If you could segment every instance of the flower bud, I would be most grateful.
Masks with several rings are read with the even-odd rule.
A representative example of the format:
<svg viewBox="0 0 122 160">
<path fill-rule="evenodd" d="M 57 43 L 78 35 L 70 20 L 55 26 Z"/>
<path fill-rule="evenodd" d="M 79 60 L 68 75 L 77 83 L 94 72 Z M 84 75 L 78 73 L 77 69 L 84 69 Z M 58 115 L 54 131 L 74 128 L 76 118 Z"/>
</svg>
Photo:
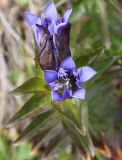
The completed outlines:
<svg viewBox="0 0 122 160">
<path fill-rule="evenodd" d="M 57 31 L 57 34 L 55 34 L 51 36 L 48 30 L 48 29 L 41 25 L 37 25 L 38 29 L 40 30 L 39 34 L 41 35 L 39 55 L 39 60 L 40 66 L 41 66 L 43 70 L 58 70 L 59 67 L 62 61 L 63 60 L 67 57 L 71 55 L 71 53 L 69 47 L 70 31 L 71 25 L 70 23 L 66 23 L 68 24 L 62 25 L 60 26 Z"/>
</svg>

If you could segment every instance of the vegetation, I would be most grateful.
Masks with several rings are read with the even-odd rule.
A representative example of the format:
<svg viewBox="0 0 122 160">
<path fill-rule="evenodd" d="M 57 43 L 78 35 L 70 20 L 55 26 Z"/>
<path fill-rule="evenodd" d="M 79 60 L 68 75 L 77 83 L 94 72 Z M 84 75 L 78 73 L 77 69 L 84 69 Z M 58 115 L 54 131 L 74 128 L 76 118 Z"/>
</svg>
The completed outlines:
<svg viewBox="0 0 122 160">
<path fill-rule="evenodd" d="M 18 136 L 14 142 L 8 143 L 10 139 L 12 141 L 11 137 L 6 135 L 1 128 L 0 151 L 1 160 L 3 160 L 15 156 L 12 160 L 29 160 L 33 159 L 62 160 L 74 159 L 78 160 L 82 159 L 86 160 L 93 159 L 94 154 L 96 160 L 107 160 L 111 159 L 118 160 L 122 160 L 122 76 L 122 29 L 121 31 L 122 23 L 121 17 L 122 13 L 122 4 L 120 0 L 79 0 L 73 0 L 69 1 L 63 0 L 59 1 L 55 0 L 56 5 L 58 10 L 61 15 L 68 8 L 73 8 L 73 11 L 70 20 L 72 24 L 70 42 L 71 51 L 77 67 L 88 65 L 96 69 L 97 73 L 92 79 L 82 84 L 87 91 L 87 96 L 85 100 L 81 100 L 71 99 L 60 102 L 53 102 L 51 98 L 50 88 L 45 82 L 43 76 L 43 72 L 38 64 L 37 57 L 38 50 L 33 40 L 33 37 L 23 17 L 23 11 L 29 10 L 39 14 L 43 11 L 43 7 L 49 1 L 25 1 L 25 0 L 20 3 L 16 0 L 16 4 L 11 4 L 12 7 L 6 11 L 3 8 L 0 12 L 1 21 L 0 26 L 1 43 L 0 48 L 2 55 L 0 55 L 1 59 L 1 95 L 2 108 L 0 112 L 2 116 L 0 120 L 1 124 L 6 124 L 8 133 L 10 136 L 10 129 L 9 125 L 16 121 L 14 128 L 16 128 Z M 16 98 L 7 94 L 8 91 L 18 85 L 21 85 L 11 92 L 11 94 L 16 95 L 23 95 Z M 36 151 L 36 156 L 27 156 L 32 150 Z M 20 147 L 11 147 L 11 144 L 18 144 Z M 25 103 L 21 108 L 20 106 L 25 102 Z M 3 107 L 5 111 L 2 111 Z"/>
</svg>

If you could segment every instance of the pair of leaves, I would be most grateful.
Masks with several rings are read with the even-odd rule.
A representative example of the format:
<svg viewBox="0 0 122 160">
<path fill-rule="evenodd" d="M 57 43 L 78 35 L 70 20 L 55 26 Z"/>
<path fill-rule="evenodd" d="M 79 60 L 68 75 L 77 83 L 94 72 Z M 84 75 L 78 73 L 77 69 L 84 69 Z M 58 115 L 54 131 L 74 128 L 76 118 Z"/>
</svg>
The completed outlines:
<svg viewBox="0 0 122 160">
<path fill-rule="evenodd" d="M 42 79 L 39 77 L 35 77 L 31 79 L 26 82 L 20 86 L 16 88 L 16 89 L 11 92 L 12 94 L 17 95 L 15 94 L 30 93 L 38 93 L 39 92 L 44 93 L 48 87 L 43 80 L 44 79 Z"/>
<path fill-rule="evenodd" d="M 87 110 L 85 103 L 80 103 L 76 105 L 76 102 L 75 105 L 70 101 L 67 100 L 63 102 L 63 106 L 56 106 L 55 109 L 56 109 L 59 116 L 66 131 L 70 136 L 71 137 L 78 148 L 83 151 L 84 150 L 87 152 L 85 153 L 90 153 L 91 156 L 94 156 L 94 150 L 93 146 L 88 130 L 88 125 L 86 121 L 87 113 L 86 108 Z M 81 108 L 79 111 L 79 107 Z"/>
<path fill-rule="evenodd" d="M 25 118 L 33 112 L 39 109 L 40 108 L 44 107 L 47 103 L 47 99 L 49 99 L 49 97 L 44 94 L 40 93 L 33 95 L 24 105 L 14 116 L 10 119 L 8 123 L 11 123 L 15 121 L 20 119 Z"/>
<path fill-rule="evenodd" d="M 50 98 L 48 94 L 47 93 L 47 87 L 43 81 L 40 77 L 36 77 L 29 80 L 22 85 L 17 88 L 13 91 L 12 92 L 13 94 L 28 93 L 35 93 L 23 106 L 9 121 L 7 124 L 8 125 L 13 122 L 17 120 L 19 120 L 27 117 L 33 113 L 34 112 L 40 109 L 40 108 L 44 108 L 45 106 L 49 106 L 47 107 L 45 112 L 40 111 L 40 114 L 36 116 L 23 132 L 18 139 L 19 140 L 24 137 L 34 133 L 36 131 L 45 123 L 47 122 L 51 115 L 53 115 L 54 111 L 51 109 L 50 104 Z"/>
</svg>

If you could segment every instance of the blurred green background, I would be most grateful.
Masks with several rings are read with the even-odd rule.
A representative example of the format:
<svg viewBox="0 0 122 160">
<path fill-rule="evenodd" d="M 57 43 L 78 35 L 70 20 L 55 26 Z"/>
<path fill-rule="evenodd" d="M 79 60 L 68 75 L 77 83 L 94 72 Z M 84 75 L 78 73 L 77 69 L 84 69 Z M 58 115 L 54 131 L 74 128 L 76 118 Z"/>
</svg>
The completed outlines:
<svg viewBox="0 0 122 160">
<path fill-rule="evenodd" d="M 96 149 L 95 150 L 96 155 L 95 160 L 99 159 L 102 160 L 122 160 L 122 1 L 120 0 L 54 0 L 60 16 L 62 16 L 64 12 L 67 8 L 73 8 L 73 11 L 70 20 L 72 24 L 70 40 L 70 48 L 77 67 L 89 65 L 95 68 L 98 72 L 97 76 L 90 81 L 85 83 L 84 86 L 87 90 L 88 120 L 88 127 L 90 131 L 93 143 Z M 19 110 L 26 100 L 30 99 L 30 95 L 12 96 L 9 92 L 19 85 L 20 85 L 27 80 L 35 76 L 34 64 L 35 52 L 34 40 L 33 35 L 26 22 L 23 15 L 23 11 L 30 11 L 39 15 L 43 12 L 44 6 L 50 1 L 46 0 L 0 0 L 0 136 L 0 160 L 37 160 L 41 159 L 50 160 L 80 160 L 81 156 L 74 151 L 69 139 L 70 138 L 65 137 L 65 132 L 62 138 L 69 144 L 64 148 L 57 143 L 48 148 L 50 153 L 46 153 L 46 148 L 38 143 L 41 138 L 37 135 L 19 144 L 13 144 L 14 140 L 20 135 L 32 119 L 33 115 L 29 116 L 25 119 L 12 124 L 9 128 L 4 129 L 4 124 Z M 48 137 L 53 136 L 53 132 L 51 132 Z M 48 143 L 48 138 L 47 138 L 44 143 Z"/>
</svg>

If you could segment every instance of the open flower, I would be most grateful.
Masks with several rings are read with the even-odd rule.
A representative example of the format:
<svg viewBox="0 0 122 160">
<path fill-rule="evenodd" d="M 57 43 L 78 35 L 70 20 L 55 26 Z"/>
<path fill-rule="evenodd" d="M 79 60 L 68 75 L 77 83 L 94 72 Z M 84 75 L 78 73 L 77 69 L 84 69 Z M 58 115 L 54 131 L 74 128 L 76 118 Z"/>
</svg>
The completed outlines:
<svg viewBox="0 0 122 160">
<path fill-rule="evenodd" d="M 39 48 L 40 48 L 40 43 L 42 36 L 41 38 L 40 29 L 39 30 L 38 26 L 41 25 L 48 29 L 48 30 L 50 34 L 50 35 L 55 34 L 57 34 L 58 28 L 63 25 L 66 25 L 68 21 L 70 15 L 72 11 L 72 9 L 69 9 L 65 12 L 63 17 L 62 18 L 58 18 L 58 16 L 56 8 L 53 2 L 50 2 L 45 8 L 44 13 L 41 18 L 30 12 L 25 12 L 24 14 L 27 21 L 33 32 L 34 32 L 35 38 Z"/>
<path fill-rule="evenodd" d="M 63 60 L 58 71 L 50 70 L 45 70 L 44 74 L 45 80 L 49 85 L 52 91 L 52 97 L 53 101 L 60 101 L 65 99 L 74 97 L 75 98 L 85 99 L 85 89 L 81 87 L 81 84 L 89 79 L 96 74 L 96 71 L 92 68 L 88 66 L 85 66 L 78 69 L 75 68 L 75 64 L 71 56 L 70 56 Z"/>
</svg>

